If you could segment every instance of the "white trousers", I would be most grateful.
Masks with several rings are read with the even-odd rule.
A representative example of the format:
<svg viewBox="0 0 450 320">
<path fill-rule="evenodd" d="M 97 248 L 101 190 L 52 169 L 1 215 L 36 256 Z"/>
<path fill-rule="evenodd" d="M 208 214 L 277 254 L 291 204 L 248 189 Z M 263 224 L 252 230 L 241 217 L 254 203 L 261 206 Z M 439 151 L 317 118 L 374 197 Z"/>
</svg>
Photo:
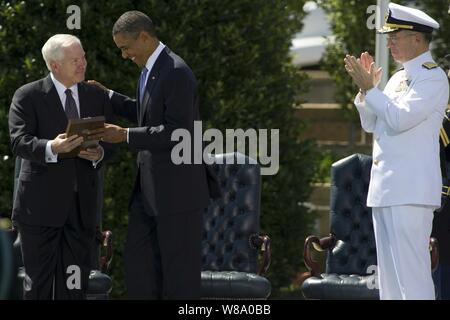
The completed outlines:
<svg viewBox="0 0 450 320">
<path fill-rule="evenodd" d="M 378 283 L 381 300 L 435 300 L 435 293 L 431 270 L 431 261 L 429 249 L 429 242 L 432 229 L 433 214 L 434 208 L 425 206 L 410 205 L 382 207 L 372 207 L 373 221 L 377 251 L 378 271 Z"/>
</svg>

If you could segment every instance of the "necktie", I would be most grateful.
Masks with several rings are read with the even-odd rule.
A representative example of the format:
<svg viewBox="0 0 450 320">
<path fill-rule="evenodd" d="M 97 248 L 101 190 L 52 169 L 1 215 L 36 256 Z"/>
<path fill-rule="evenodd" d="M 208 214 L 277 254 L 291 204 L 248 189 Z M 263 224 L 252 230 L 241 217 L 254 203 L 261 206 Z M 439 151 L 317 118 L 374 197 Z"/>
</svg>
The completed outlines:
<svg viewBox="0 0 450 320">
<path fill-rule="evenodd" d="M 142 69 L 140 78 L 139 83 L 139 97 L 141 104 L 142 102 L 144 93 L 146 76 L 148 72 L 148 70 L 144 65 L 144 68 Z"/>
<path fill-rule="evenodd" d="M 74 98 L 73 99 L 72 93 L 70 89 L 66 89 L 65 93 L 66 95 L 65 108 L 65 112 L 68 119 L 79 118 L 79 116 Z"/>
</svg>

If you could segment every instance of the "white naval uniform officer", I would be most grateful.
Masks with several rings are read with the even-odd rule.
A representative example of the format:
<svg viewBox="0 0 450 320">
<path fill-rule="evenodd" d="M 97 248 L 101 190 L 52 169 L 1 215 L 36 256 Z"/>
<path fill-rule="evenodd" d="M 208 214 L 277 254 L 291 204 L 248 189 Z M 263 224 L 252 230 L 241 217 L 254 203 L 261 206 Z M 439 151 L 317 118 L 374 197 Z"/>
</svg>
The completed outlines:
<svg viewBox="0 0 450 320">
<path fill-rule="evenodd" d="M 373 161 L 367 201 L 367 206 L 372 207 L 373 220 L 377 252 L 380 299 L 436 299 L 431 273 L 431 261 L 428 248 L 433 218 L 433 211 L 440 206 L 442 182 L 439 155 L 439 131 L 448 102 L 449 92 L 447 77 L 444 71 L 436 65 L 429 50 L 432 30 L 439 28 L 439 23 L 421 11 L 391 3 L 385 25 L 379 32 L 388 33 L 388 47 L 394 60 L 403 65 L 403 70 L 396 72 L 390 79 L 383 92 L 376 87 L 381 76 L 382 69 L 375 70 L 373 59 L 367 52 L 361 54 L 360 59 L 347 55 L 345 59 L 346 69 L 360 89 L 355 101 L 363 129 L 373 133 Z"/>
</svg>

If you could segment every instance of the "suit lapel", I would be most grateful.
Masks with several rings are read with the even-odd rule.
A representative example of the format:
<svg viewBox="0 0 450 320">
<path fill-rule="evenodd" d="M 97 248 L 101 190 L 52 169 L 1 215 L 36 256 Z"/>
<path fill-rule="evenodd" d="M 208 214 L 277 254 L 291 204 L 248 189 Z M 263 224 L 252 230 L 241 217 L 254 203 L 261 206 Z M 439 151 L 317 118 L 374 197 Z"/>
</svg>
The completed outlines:
<svg viewBox="0 0 450 320">
<path fill-rule="evenodd" d="M 152 92 L 156 84 L 159 79 L 160 73 L 160 69 L 162 65 L 168 54 L 169 50 L 166 46 L 161 52 L 152 68 L 147 80 L 146 86 L 144 91 L 144 95 L 142 100 L 142 104 L 140 106 L 140 113 L 139 124 L 142 125 L 144 118 L 145 112 L 151 112 L 150 107 L 151 102 L 151 98 Z"/>
<path fill-rule="evenodd" d="M 44 97 L 47 106 L 50 110 L 50 114 L 54 116 L 56 126 L 63 131 L 66 129 L 68 121 L 56 89 L 51 78 L 49 74 L 43 81 L 43 87 Z"/>
<path fill-rule="evenodd" d="M 140 101 L 139 83 L 139 79 L 138 78 L 136 89 L 136 98 L 137 112 L 137 116 L 138 126 L 141 126 L 141 121 L 142 115 L 141 117 L 142 111 L 142 107 Z"/>
<path fill-rule="evenodd" d="M 141 124 L 142 124 L 144 117 L 145 113 L 147 112 L 151 112 L 149 102 L 150 97 L 154 87 L 159 77 L 159 71 L 152 68 L 152 70 L 147 80 L 146 87 L 144 91 L 144 96 L 142 102 L 141 108 L 140 119 Z"/>
<path fill-rule="evenodd" d="M 83 82 L 79 82 L 77 86 L 78 88 L 78 93 L 80 112 L 80 118 L 84 118 L 89 116 L 87 113 L 88 109 L 86 105 L 85 105 L 87 100 L 86 97 L 86 88 Z"/>
</svg>

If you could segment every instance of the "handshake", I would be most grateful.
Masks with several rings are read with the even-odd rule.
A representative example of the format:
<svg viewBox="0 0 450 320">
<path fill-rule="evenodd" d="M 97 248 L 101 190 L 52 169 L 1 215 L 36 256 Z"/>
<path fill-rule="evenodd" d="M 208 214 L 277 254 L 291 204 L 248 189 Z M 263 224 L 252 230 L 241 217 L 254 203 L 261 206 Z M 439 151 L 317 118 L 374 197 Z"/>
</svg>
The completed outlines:
<svg viewBox="0 0 450 320">
<path fill-rule="evenodd" d="M 97 161 L 103 157 L 103 149 L 97 142 L 102 141 L 110 143 L 118 143 L 127 140 L 127 129 L 119 127 L 120 126 L 106 123 L 103 127 L 94 129 L 85 129 L 80 133 L 71 134 L 67 132 L 59 134 L 52 141 L 50 145 L 51 150 L 54 155 L 59 154 L 62 158 L 79 157 L 91 161 Z M 94 143 L 90 142 L 97 141 Z"/>
<path fill-rule="evenodd" d="M 76 134 L 68 136 L 66 133 L 59 134 L 51 143 L 51 149 L 54 154 L 62 154 L 71 152 L 82 145 L 86 141 L 96 140 L 108 143 L 118 143 L 127 141 L 127 133 L 128 129 L 113 124 L 105 123 L 104 127 L 90 130 L 87 131 L 85 136 L 80 136 Z M 80 150 L 77 156 L 90 161 L 96 161 L 102 158 L 103 152 L 102 148 L 99 145 L 82 150 Z M 164 129 L 164 125 L 157 126 L 148 128 L 150 134 L 162 132 Z"/>
<path fill-rule="evenodd" d="M 127 141 L 128 129 L 113 124 L 105 123 L 104 128 L 95 129 L 90 131 L 88 136 L 89 140 L 98 140 L 109 143 L 118 143 Z M 149 132 L 150 134 L 163 132 L 164 128 L 164 125 L 160 125 L 158 126 L 150 127 Z"/>
</svg>

